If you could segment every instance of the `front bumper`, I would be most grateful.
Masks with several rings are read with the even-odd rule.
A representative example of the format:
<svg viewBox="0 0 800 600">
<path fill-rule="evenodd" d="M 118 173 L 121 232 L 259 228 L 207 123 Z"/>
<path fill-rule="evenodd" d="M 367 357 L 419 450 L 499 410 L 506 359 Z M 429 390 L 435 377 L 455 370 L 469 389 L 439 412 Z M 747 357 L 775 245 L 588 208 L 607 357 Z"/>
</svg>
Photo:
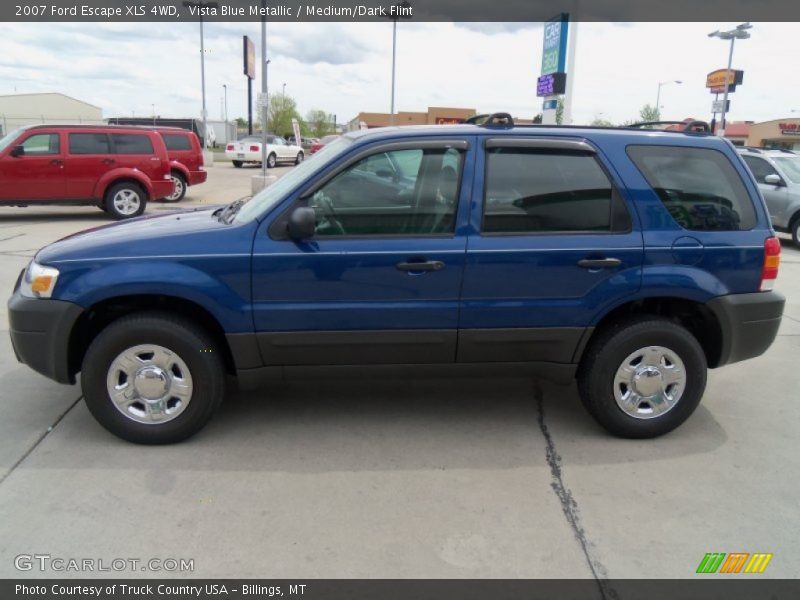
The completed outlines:
<svg viewBox="0 0 800 600">
<path fill-rule="evenodd" d="M 24 297 L 17 289 L 8 302 L 8 313 L 11 341 L 18 360 L 43 375 L 61 383 L 70 384 L 75 383 L 74 373 L 70 373 L 69 356 L 69 345 L 70 335 L 77 320 L 83 312 L 83 308 L 74 303 L 51 299 Z"/>
<path fill-rule="evenodd" d="M 207 181 L 208 173 L 205 171 L 189 171 L 187 185 L 192 186 L 203 183 Z"/>
<path fill-rule="evenodd" d="M 722 366 L 759 356 L 767 350 L 774 340 L 781 322 L 785 301 L 785 297 L 777 291 L 742 294 L 733 294 L 719 297 L 712 300 L 706 305 L 715 315 L 720 325 L 722 335 L 719 360 L 714 366 Z"/>
</svg>

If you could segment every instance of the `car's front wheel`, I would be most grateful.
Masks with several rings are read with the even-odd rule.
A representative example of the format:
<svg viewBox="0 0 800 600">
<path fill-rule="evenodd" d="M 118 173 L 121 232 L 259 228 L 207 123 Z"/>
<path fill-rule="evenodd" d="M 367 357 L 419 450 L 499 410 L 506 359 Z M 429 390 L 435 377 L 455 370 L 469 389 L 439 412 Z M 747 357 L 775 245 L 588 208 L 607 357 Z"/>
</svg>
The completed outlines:
<svg viewBox="0 0 800 600">
<path fill-rule="evenodd" d="M 295 164 L 298 165 L 303 162 L 304 158 L 304 154 L 302 151 L 298 153 L 296 159 Z"/>
<path fill-rule="evenodd" d="M 268 156 L 267 161 L 267 166 L 268 168 L 272 168 L 276 167 L 277 162 L 276 154 L 272 153 Z"/>
<path fill-rule="evenodd" d="M 791 233 L 793 242 L 796 247 L 800 248 L 800 215 L 794 219 L 791 228 Z"/>
<path fill-rule="evenodd" d="M 676 428 L 692 414 L 701 400 L 706 385 L 707 367 L 705 355 L 697 339 L 684 327 L 662 318 L 643 316 L 622 321 L 603 330 L 589 345 L 579 368 L 578 385 L 581 400 L 592 416 L 612 434 L 626 438 L 650 438 L 662 435 Z"/>
<path fill-rule="evenodd" d="M 178 442 L 196 433 L 208 422 L 223 399 L 225 390 L 225 373 L 219 352 L 206 332 L 188 320 L 164 312 L 144 312 L 121 318 L 109 325 L 93 340 L 83 360 L 81 380 L 85 401 L 93 416 L 110 432 L 128 441 L 144 444 L 162 444 Z"/>
<path fill-rule="evenodd" d="M 173 172 L 171 175 L 174 185 L 174 192 L 169 196 L 164 198 L 163 201 L 171 203 L 178 202 L 184 198 L 187 190 L 187 182 L 185 177 L 180 172 Z"/>
<path fill-rule="evenodd" d="M 145 191 L 137 184 L 130 182 L 122 182 L 111 186 L 107 191 L 105 195 L 104 202 L 106 212 L 116 219 L 121 220 L 139 216 L 144 212 L 147 200 Z"/>
</svg>

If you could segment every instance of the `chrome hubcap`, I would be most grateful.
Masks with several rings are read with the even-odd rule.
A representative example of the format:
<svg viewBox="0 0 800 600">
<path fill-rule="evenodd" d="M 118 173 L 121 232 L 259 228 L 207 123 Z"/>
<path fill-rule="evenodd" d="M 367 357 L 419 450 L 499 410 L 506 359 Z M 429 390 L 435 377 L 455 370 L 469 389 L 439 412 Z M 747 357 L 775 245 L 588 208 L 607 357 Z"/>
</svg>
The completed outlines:
<svg viewBox="0 0 800 600">
<path fill-rule="evenodd" d="M 139 195 L 135 190 L 126 189 L 125 190 L 121 190 L 114 195 L 113 200 L 114 206 L 119 213 L 123 215 L 130 215 L 136 213 L 140 206 L 141 201 Z"/>
<path fill-rule="evenodd" d="M 117 409 L 128 418 L 143 424 L 155 424 L 167 422 L 179 416 L 186 408 L 191 400 L 193 388 L 192 377 L 186 364 L 177 354 L 162 346 L 151 344 L 143 344 L 125 350 L 116 357 L 110 366 L 107 377 L 107 388 L 109 396 Z"/>
<path fill-rule="evenodd" d="M 622 363 L 616 373 L 614 381 L 614 396 L 619 408 L 629 416 L 640 419 L 647 419 L 661 416 L 673 408 L 679 401 L 686 387 L 686 372 L 683 362 L 676 353 L 667 348 L 659 346 L 649 346 L 631 353 Z"/>
<path fill-rule="evenodd" d="M 171 177 L 174 184 L 174 191 L 172 195 L 168 196 L 168 200 L 177 200 L 181 196 L 183 189 L 183 183 L 181 179 L 177 177 Z"/>
</svg>

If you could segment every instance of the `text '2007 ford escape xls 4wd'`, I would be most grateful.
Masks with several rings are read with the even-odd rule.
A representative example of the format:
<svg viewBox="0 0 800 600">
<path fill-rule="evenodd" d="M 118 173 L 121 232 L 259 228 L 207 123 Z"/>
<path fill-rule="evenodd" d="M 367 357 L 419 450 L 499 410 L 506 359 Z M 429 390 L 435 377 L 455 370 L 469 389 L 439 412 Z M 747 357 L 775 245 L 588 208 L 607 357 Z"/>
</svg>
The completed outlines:
<svg viewBox="0 0 800 600">
<path fill-rule="evenodd" d="M 9 305 L 12 341 L 19 360 L 59 382 L 73 382 L 79 371 L 87 406 L 104 427 L 127 440 L 145 443 L 175 442 L 200 430 L 223 399 L 228 373 L 247 389 L 265 378 L 304 374 L 317 365 L 370 365 L 378 373 L 417 373 L 435 368 L 454 374 L 519 369 L 565 381 L 577 376 L 581 399 L 594 418 L 614 435 L 651 438 L 674 429 L 693 412 L 705 391 L 706 370 L 763 354 L 775 337 L 783 311 L 784 297 L 770 289 L 777 275 L 780 248 L 754 179 L 730 143 L 706 133 L 566 127 L 516 127 L 507 115 L 494 115 L 483 125 L 390 128 L 344 135 L 250 200 L 217 209 L 146 217 L 69 237 L 40 250 L 19 279 Z"/>
</svg>

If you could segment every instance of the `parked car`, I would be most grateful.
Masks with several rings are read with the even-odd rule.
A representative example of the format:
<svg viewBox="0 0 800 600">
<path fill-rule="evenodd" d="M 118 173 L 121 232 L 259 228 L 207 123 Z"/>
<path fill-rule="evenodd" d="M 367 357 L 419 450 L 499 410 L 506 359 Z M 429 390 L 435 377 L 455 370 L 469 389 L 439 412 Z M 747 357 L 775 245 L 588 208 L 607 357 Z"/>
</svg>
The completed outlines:
<svg viewBox="0 0 800 600">
<path fill-rule="evenodd" d="M 310 154 L 314 154 L 320 150 L 326 145 L 330 143 L 336 139 L 341 136 L 337 135 L 331 135 L 325 136 L 319 140 L 311 144 L 309 152 Z"/>
<path fill-rule="evenodd" d="M 375 373 L 413 377 L 436 370 L 456 377 L 518 372 L 567 383 L 576 378 L 581 401 L 598 422 L 616 436 L 647 439 L 669 432 L 690 417 L 704 394 L 707 370 L 762 355 L 776 337 L 785 299 L 772 288 L 778 274 L 780 247 L 753 176 L 728 142 L 708 133 L 599 128 L 517 126 L 503 113 L 483 124 L 380 129 L 347 133 L 252 198 L 219 208 L 152 216 L 75 235 L 42 248 L 19 277 L 9 304 L 10 335 L 18 359 L 57 382 L 74 383 L 79 372 L 87 408 L 110 432 L 136 443 L 169 443 L 200 431 L 224 398 L 227 375 L 237 376 L 240 388 L 249 389 L 270 378 L 308 377 L 321 365 L 324 373 Z M 342 178 L 386 161 L 401 168 L 378 200 L 357 187 L 337 187 Z"/>
<path fill-rule="evenodd" d="M 188 187 L 206 182 L 208 174 L 204 166 L 203 152 L 199 139 L 194 132 L 180 128 L 166 127 L 161 127 L 157 129 L 164 141 L 170 162 L 171 176 L 174 183 L 174 190 L 171 195 L 162 199 L 167 202 L 178 202 L 184 198 Z"/>
<path fill-rule="evenodd" d="M 780 232 L 790 233 L 795 246 L 800 247 L 800 155 L 788 150 L 772 150 L 746 147 L 738 150 L 752 172 L 765 199 L 773 227 Z"/>
<path fill-rule="evenodd" d="M 0 204 L 19 206 L 54 204 L 79 205 L 96 205 L 116 219 L 125 219 L 142 215 L 148 200 L 170 196 L 174 190 L 167 150 L 160 135 L 150 129 L 131 126 L 68 125 L 34 125 L 13 131 L 0 140 Z"/>
<path fill-rule="evenodd" d="M 311 138 L 301 137 L 299 146 L 300 145 L 304 152 L 308 153 L 312 145 L 316 140 L 315 138 Z M 298 145 L 293 135 L 286 138 L 287 143 L 291 145 Z"/>
<path fill-rule="evenodd" d="M 236 142 L 232 142 L 226 145 L 226 154 L 232 161 L 234 167 L 239 168 L 246 163 L 262 163 L 262 136 L 255 135 L 246 137 Z M 304 159 L 304 152 L 301 147 L 287 143 L 282 137 L 269 134 L 267 138 L 267 168 L 274 168 L 278 162 L 291 162 L 299 165 Z"/>
</svg>

